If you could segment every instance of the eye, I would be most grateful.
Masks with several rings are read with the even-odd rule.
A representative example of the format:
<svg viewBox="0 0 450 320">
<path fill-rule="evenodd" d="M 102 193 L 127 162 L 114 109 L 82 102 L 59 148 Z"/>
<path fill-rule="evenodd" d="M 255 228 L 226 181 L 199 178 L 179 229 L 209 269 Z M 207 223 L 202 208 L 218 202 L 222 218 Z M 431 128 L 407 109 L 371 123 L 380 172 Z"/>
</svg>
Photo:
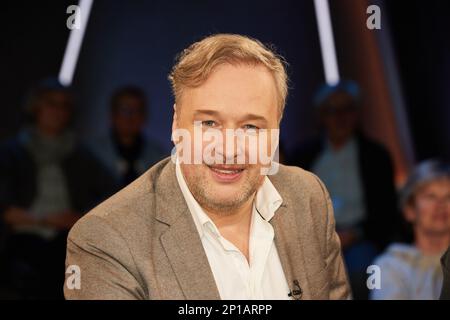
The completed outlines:
<svg viewBox="0 0 450 320">
<path fill-rule="evenodd" d="M 251 124 L 246 124 L 245 126 L 244 124 L 244 129 L 248 130 L 250 129 L 254 130 L 258 130 L 260 128 L 256 126 Z"/>
<path fill-rule="evenodd" d="M 424 199 L 428 200 L 429 201 L 435 201 L 437 198 L 435 194 L 429 193 L 428 194 L 424 194 Z"/>
<path fill-rule="evenodd" d="M 202 126 L 211 127 L 212 127 L 216 126 L 216 122 L 212 120 L 204 120 L 206 121 L 202 121 Z"/>
</svg>

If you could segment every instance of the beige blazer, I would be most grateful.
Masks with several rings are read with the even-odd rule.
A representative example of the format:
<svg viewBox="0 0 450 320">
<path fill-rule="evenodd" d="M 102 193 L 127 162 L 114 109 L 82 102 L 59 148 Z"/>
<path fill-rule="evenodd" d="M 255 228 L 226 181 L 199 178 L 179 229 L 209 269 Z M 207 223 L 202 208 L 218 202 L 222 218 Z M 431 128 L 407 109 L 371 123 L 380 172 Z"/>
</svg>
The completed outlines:
<svg viewBox="0 0 450 320">
<path fill-rule="evenodd" d="M 179 187 L 175 173 L 175 166 L 169 157 L 154 166 L 134 182 L 95 208 L 76 223 L 68 236 L 66 267 L 79 266 L 79 287 L 75 285 L 73 274 L 67 273 L 64 291 L 66 299 L 221 299 L 197 230 Z M 324 186 L 316 176 L 299 168 L 280 165 L 278 173 L 269 177 L 283 199 L 283 203 L 270 222 L 275 230 L 275 243 L 289 286 L 297 290 L 293 282 L 297 281 L 303 292 L 295 297 L 303 299 L 348 299 L 351 295 L 337 235 L 330 198 Z M 72 267 L 67 270 L 78 270 Z"/>
</svg>

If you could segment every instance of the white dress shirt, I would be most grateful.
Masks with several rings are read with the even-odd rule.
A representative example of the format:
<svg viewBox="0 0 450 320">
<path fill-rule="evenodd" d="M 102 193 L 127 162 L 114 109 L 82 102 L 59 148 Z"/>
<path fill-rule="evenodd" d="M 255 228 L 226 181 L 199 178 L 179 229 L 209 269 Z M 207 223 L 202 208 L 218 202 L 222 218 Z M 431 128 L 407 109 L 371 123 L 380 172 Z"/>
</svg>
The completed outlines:
<svg viewBox="0 0 450 320">
<path fill-rule="evenodd" d="M 249 242 L 249 262 L 236 246 L 229 241 L 222 237 L 217 227 L 200 206 L 191 193 L 184 179 L 180 166 L 177 160 L 176 169 L 177 179 L 200 236 L 206 254 L 221 298 L 225 300 L 244 300 L 267 299 L 277 300 L 288 299 L 289 288 L 274 242 L 274 231 L 272 226 L 269 222 L 283 201 L 281 197 L 267 176 L 258 191 L 253 206 Z"/>
</svg>

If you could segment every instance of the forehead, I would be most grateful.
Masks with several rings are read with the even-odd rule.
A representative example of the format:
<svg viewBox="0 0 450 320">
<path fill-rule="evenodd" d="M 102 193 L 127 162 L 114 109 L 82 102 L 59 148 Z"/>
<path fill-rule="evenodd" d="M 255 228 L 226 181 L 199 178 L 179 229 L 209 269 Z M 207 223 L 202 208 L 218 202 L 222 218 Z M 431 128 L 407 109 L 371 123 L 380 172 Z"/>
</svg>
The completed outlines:
<svg viewBox="0 0 450 320">
<path fill-rule="evenodd" d="M 37 98 L 37 102 L 48 103 L 56 103 L 67 104 L 71 103 L 71 97 L 69 93 L 64 91 L 53 90 L 49 90 L 51 91 L 44 92 L 41 96 Z"/>
<path fill-rule="evenodd" d="M 442 177 L 428 182 L 425 182 L 421 187 L 420 185 L 417 191 L 419 193 L 426 193 L 430 192 L 441 193 L 450 193 L 450 178 L 446 177 Z"/>
<path fill-rule="evenodd" d="M 186 108 L 191 111 L 205 109 L 213 110 L 231 115 L 235 115 L 247 113 L 253 113 L 268 116 L 272 115 L 277 116 L 277 94 L 275 82 L 273 76 L 267 68 L 261 65 L 248 65 L 244 64 L 238 65 L 223 64 L 215 68 L 207 80 L 201 86 L 194 88 L 186 88 L 181 98 L 183 109 Z"/>
<path fill-rule="evenodd" d="M 140 105 L 144 104 L 143 100 L 141 98 L 131 94 L 126 94 L 119 96 L 117 99 L 117 103 L 119 104 L 130 105 L 134 106 L 135 105 Z"/>
<path fill-rule="evenodd" d="M 56 90 L 48 90 L 50 91 L 46 91 L 41 95 L 43 98 L 50 99 L 65 99 L 70 97 L 70 95 L 68 92 Z"/>
<path fill-rule="evenodd" d="M 346 106 L 351 105 L 353 105 L 355 102 L 353 97 L 347 93 L 343 91 L 337 91 L 330 95 L 326 100 L 324 104 L 325 107 L 332 107 L 337 108 Z"/>
</svg>

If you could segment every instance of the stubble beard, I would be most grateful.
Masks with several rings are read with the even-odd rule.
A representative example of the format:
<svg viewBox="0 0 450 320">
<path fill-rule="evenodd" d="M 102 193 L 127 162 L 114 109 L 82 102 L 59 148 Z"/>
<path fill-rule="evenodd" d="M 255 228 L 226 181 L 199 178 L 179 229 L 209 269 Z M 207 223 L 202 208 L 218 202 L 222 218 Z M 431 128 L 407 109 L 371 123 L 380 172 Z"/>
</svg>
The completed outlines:
<svg viewBox="0 0 450 320">
<path fill-rule="evenodd" d="M 255 195 L 261 184 L 259 180 L 261 176 L 256 176 L 246 173 L 242 178 L 244 179 L 243 184 L 241 181 L 241 187 L 235 192 L 236 196 L 231 198 L 225 199 L 220 198 L 217 194 L 215 194 L 213 183 L 209 181 L 208 173 L 200 170 L 191 176 L 186 176 L 186 182 L 192 194 L 201 207 L 207 211 L 222 215 L 230 215 L 232 214 L 241 207 L 251 198 Z"/>
</svg>

